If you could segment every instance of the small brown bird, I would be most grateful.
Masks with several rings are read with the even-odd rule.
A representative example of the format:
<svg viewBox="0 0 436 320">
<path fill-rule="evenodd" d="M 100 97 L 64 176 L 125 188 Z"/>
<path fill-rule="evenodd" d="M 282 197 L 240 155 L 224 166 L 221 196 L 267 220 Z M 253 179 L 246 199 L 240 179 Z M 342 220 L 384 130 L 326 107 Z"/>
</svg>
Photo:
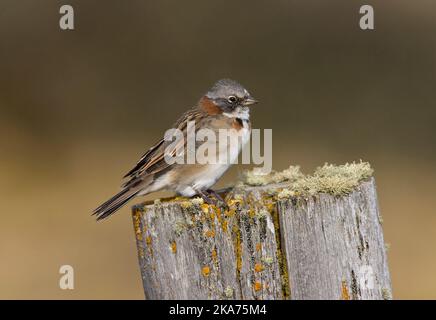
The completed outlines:
<svg viewBox="0 0 436 320">
<path fill-rule="evenodd" d="M 183 196 L 190 197 L 197 195 L 201 196 L 206 202 L 211 203 L 210 194 L 222 201 L 221 197 L 215 192 L 211 188 L 237 158 L 243 146 L 250 139 L 251 127 L 249 117 L 249 106 L 258 103 L 244 87 L 235 81 L 228 79 L 221 79 L 199 100 L 196 106 L 185 113 L 176 123 L 174 128 L 179 129 L 184 139 L 177 143 L 166 139 L 162 139 L 144 154 L 134 168 L 123 177 L 128 179 L 122 186 L 122 190 L 93 211 L 98 220 L 104 219 L 112 214 L 134 197 L 144 195 L 161 190 L 171 190 Z M 195 133 L 202 129 L 207 129 L 218 137 L 221 129 L 228 129 L 229 135 L 224 143 L 217 141 L 208 140 L 204 143 L 215 144 L 210 150 L 216 150 L 216 159 L 225 152 L 227 161 L 219 161 L 207 163 L 171 163 L 166 156 L 180 155 L 180 150 L 187 154 L 189 123 L 195 123 Z M 229 143 L 227 139 L 232 139 L 232 135 L 238 139 L 236 144 Z M 194 145 L 196 152 L 200 147 L 200 143 L 196 141 Z"/>
</svg>

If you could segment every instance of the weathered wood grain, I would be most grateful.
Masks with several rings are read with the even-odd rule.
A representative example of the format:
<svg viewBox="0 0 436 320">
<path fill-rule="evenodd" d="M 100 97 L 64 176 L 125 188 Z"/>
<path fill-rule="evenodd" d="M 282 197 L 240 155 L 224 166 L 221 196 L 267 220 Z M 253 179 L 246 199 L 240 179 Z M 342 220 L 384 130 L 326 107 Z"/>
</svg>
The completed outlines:
<svg viewBox="0 0 436 320">
<path fill-rule="evenodd" d="M 391 288 L 384 243 L 378 209 L 374 178 L 364 182 L 349 195 L 340 197 L 322 194 L 307 199 L 300 197 L 278 200 L 277 194 L 286 184 L 278 184 L 259 187 L 241 187 L 231 190 L 226 197 L 229 208 L 225 209 L 211 205 L 194 203 L 188 199 L 173 199 L 152 204 L 144 204 L 133 207 L 133 217 L 141 272 L 146 299 L 385 299 L 391 297 Z"/>
<path fill-rule="evenodd" d="M 353 192 L 345 197 L 338 197 L 322 194 L 304 201 L 279 201 L 280 223 L 284 250 L 288 263 L 288 272 L 292 289 L 292 299 L 386 299 L 391 297 L 391 287 L 384 242 L 377 202 L 374 179 L 363 183 Z"/>
</svg>

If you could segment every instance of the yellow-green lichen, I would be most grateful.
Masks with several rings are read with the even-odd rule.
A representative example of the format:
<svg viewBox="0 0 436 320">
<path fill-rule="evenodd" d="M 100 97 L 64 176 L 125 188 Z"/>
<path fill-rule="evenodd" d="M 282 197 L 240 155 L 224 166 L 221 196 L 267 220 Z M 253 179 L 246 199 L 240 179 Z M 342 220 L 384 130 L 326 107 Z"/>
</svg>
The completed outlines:
<svg viewBox="0 0 436 320">
<path fill-rule="evenodd" d="M 391 244 L 389 243 L 385 243 L 385 251 L 388 252 L 390 250 L 391 246 Z"/>
<path fill-rule="evenodd" d="M 180 204 L 180 206 L 184 209 L 188 209 L 192 207 L 193 205 L 193 203 L 189 201 L 182 201 Z"/>
<path fill-rule="evenodd" d="M 318 167 L 312 175 L 305 175 L 301 173 L 299 166 L 291 166 L 287 169 L 281 172 L 273 172 L 267 175 L 258 175 L 254 170 L 245 172 L 244 177 L 244 183 L 248 185 L 264 185 L 272 183 L 288 182 L 289 186 L 281 190 L 278 194 L 278 198 L 288 198 L 297 195 L 314 195 L 318 193 L 326 193 L 334 195 L 346 195 L 353 191 L 361 181 L 366 179 L 372 176 L 373 170 L 368 162 L 359 162 L 347 163 L 343 165 L 324 164 L 322 167 Z"/>
<path fill-rule="evenodd" d="M 177 236 L 180 236 L 188 227 L 187 223 L 184 221 L 180 219 L 176 221 L 173 227 L 173 229 Z"/>
<path fill-rule="evenodd" d="M 324 166 L 318 168 L 312 176 L 307 176 L 297 184 L 297 188 L 300 188 L 302 193 L 307 192 L 310 194 L 325 193 L 336 195 L 344 195 L 349 193 L 358 186 L 359 182 L 368 178 L 373 174 L 373 170 L 368 162 L 364 162 L 360 161 L 359 163 L 355 163 L 355 162 L 337 166 L 325 163 Z"/>
<path fill-rule="evenodd" d="M 200 205 L 204 204 L 204 200 L 201 198 L 197 197 L 192 199 L 191 200 L 190 202 L 195 205 Z"/>
<path fill-rule="evenodd" d="M 296 195 L 296 192 L 289 189 L 284 188 L 277 194 L 277 198 L 280 199 L 284 199 L 292 197 Z"/>
<path fill-rule="evenodd" d="M 392 300 L 392 296 L 391 291 L 387 288 L 382 288 L 381 290 L 383 299 L 386 300 Z"/>
<path fill-rule="evenodd" d="M 273 171 L 268 174 L 262 174 L 256 167 L 252 170 L 245 171 L 243 174 L 243 182 L 249 185 L 259 186 L 260 185 L 266 185 L 272 183 L 277 183 L 285 181 L 295 181 L 304 177 L 300 170 L 300 166 L 290 166 L 289 168 L 279 172 Z"/>
<path fill-rule="evenodd" d="M 270 265 L 274 262 L 274 261 L 273 257 L 264 257 L 261 259 L 265 264 Z"/>
<path fill-rule="evenodd" d="M 224 292 L 226 297 L 228 298 L 232 298 L 233 296 L 233 289 L 229 286 L 227 286 Z"/>
<path fill-rule="evenodd" d="M 255 215 L 258 220 L 259 219 L 265 219 L 269 214 L 269 213 L 265 208 L 261 208 L 259 209 L 255 212 Z"/>
<path fill-rule="evenodd" d="M 183 209 L 189 209 L 193 207 L 194 206 L 201 206 L 204 204 L 204 200 L 201 198 L 197 197 L 192 199 L 187 199 L 181 200 L 180 205 Z M 177 199 L 179 198 L 174 198 Z"/>
<path fill-rule="evenodd" d="M 233 196 L 234 200 L 242 202 L 244 199 L 243 195 L 240 194 L 236 194 Z"/>
</svg>

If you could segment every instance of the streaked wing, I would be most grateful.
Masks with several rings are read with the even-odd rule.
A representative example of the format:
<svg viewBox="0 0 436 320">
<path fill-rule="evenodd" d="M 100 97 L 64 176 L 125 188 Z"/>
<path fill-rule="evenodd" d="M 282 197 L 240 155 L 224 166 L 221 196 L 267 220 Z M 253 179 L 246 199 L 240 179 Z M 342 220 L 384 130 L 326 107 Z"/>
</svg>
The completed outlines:
<svg viewBox="0 0 436 320">
<path fill-rule="evenodd" d="M 134 168 L 127 173 L 124 177 L 130 179 L 122 186 L 124 187 L 145 176 L 157 173 L 171 166 L 165 160 L 165 152 L 173 157 L 180 148 L 186 149 L 186 139 L 187 125 L 188 121 L 198 121 L 205 116 L 204 112 L 197 109 L 192 109 L 187 112 L 178 120 L 174 126 L 182 131 L 184 135 L 184 139 L 175 145 L 171 145 L 172 141 L 166 141 L 163 139 L 158 142 L 143 155 Z"/>
<path fill-rule="evenodd" d="M 123 178 L 125 178 L 129 176 L 135 176 L 137 172 L 149 162 L 152 157 L 156 152 L 162 145 L 164 143 L 164 139 L 162 139 L 156 144 L 152 147 L 143 155 L 134 168 L 130 170 L 127 174 L 125 174 Z"/>
</svg>

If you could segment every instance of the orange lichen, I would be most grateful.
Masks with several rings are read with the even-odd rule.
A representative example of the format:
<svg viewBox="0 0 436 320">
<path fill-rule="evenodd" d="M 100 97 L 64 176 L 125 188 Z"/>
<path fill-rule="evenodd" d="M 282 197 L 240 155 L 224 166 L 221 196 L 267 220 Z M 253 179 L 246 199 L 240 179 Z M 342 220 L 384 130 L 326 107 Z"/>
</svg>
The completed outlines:
<svg viewBox="0 0 436 320">
<path fill-rule="evenodd" d="M 222 220 L 222 230 L 225 232 L 227 232 L 228 228 L 228 223 L 225 219 L 223 222 Z"/>
<path fill-rule="evenodd" d="M 275 208 L 275 203 L 272 201 L 268 203 L 267 202 L 266 207 L 269 212 L 273 212 Z"/>
<path fill-rule="evenodd" d="M 225 211 L 225 216 L 228 217 L 232 217 L 236 214 L 236 210 L 235 209 L 232 209 Z"/>
<path fill-rule="evenodd" d="M 222 213 L 220 208 L 216 207 L 216 214 L 218 222 L 222 223 Z"/>
<path fill-rule="evenodd" d="M 256 246 L 256 250 L 257 252 L 261 251 L 262 247 L 261 243 L 257 243 Z"/>
<path fill-rule="evenodd" d="M 214 249 L 213 249 L 211 254 L 213 261 L 216 261 L 217 259 L 217 251 Z"/>
<path fill-rule="evenodd" d="M 343 280 L 342 283 L 342 287 L 341 292 L 342 300 L 350 300 L 350 296 L 348 290 L 347 285 L 345 280 Z"/>
<path fill-rule="evenodd" d="M 234 243 L 236 259 L 236 264 L 237 270 L 238 276 L 240 272 L 242 267 L 242 249 L 241 236 L 240 231 L 237 225 L 235 224 L 232 229 L 232 230 L 234 234 Z"/>
<path fill-rule="evenodd" d="M 215 231 L 213 230 L 207 230 L 205 233 L 206 236 L 211 238 L 215 237 Z"/>
<path fill-rule="evenodd" d="M 210 268 L 208 266 L 204 266 L 202 269 L 202 272 L 203 276 L 207 277 L 208 275 L 209 277 L 210 272 Z"/>
<path fill-rule="evenodd" d="M 256 211 L 254 209 L 250 208 L 248 211 L 248 213 L 249 217 L 253 218 L 256 214 Z"/>
<path fill-rule="evenodd" d="M 177 251 L 177 245 L 175 241 L 174 240 L 171 244 L 171 251 L 175 254 Z"/>
<path fill-rule="evenodd" d="M 134 223 L 134 227 L 136 238 L 138 241 L 142 241 L 143 239 L 142 235 L 143 231 L 142 229 L 141 231 L 141 213 L 139 210 L 135 210 L 135 211 L 133 215 Z"/>
<path fill-rule="evenodd" d="M 144 249 L 140 247 L 138 247 L 138 255 L 140 259 L 144 259 L 145 257 Z"/>
<path fill-rule="evenodd" d="M 256 263 L 254 269 L 256 272 L 262 272 L 264 270 L 264 266 L 260 263 Z"/>
<path fill-rule="evenodd" d="M 258 281 L 257 280 L 254 284 L 254 289 L 256 292 L 261 290 L 262 288 L 262 284 Z"/>
<path fill-rule="evenodd" d="M 145 239 L 145 241 L 148 247 L 149 254 L 152 255 L 153 255 L 152 239 L 151 236 L 147 236 Z"/>
<path fill-rule="evenodd" d="M 242 200 L 238 199 L 230 199 L 227 203 L 227 204 L 230 208 L 231 206 L 240 205 L 242 202 Z"/>
<path fill-rule="evenodd" d="M 274 227 L 277 246 L 276 249 L 276 255 L 279 266 L 279 270 L 282 281 L 282 292 L 285 299 L 290 298 L 290 288 L 289 277 L 287 267 L 287 262 L 286 255 L 283 253 L 280 235 L 279 218 L 279 213 L 275 205 L 273 211 L 271 212 L 271 216 L 273 220 Z"/>
<path fill-rule="evenodd" d="M 203 213 L 207 214 L 209 211 L 209 205 L 205 203 L 206 204 L 202 204 L 201 206 L 201 210 L 202 208 Z"/>
</svg>

